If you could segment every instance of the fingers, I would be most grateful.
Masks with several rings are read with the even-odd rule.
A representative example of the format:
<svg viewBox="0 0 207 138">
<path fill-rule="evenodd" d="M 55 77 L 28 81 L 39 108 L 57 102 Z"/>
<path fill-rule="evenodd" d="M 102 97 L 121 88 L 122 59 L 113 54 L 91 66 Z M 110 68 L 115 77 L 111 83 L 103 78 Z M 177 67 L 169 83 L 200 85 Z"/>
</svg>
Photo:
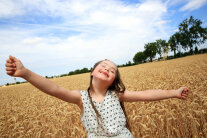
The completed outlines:
<svg viewBox="0 0 207 138">
<path fill-rule="evenodd" d="M 14 73 L 13 71 L 8 71 L 6 72 L 7 74 L 12 76 Z"/>
<path fill-rule="evenodd" d="M 189 92 L 188 89 L 183 89 L 182 93 L 180 94 L 186 96 L 190 93 Z"/>
<path fill-rule="evenodd" d="M 181 98 L 184 99 L 186 99 L 189 93 L 190 89 L 186 87 L 183 87 L 181 94 Z"/>
<path fill-rule="evenodd" d="M 189 94 L 182 93 L 181 96 L 187 97 L 188 95 Z"/>
<path fill-rule="evenodd" d="M 14 74 L 16 70 L 16 66 L 14 62 L 16 61 L 13 61 L 17 59 L 15 59 L 11 56 L 9 56 L 10 58 L 6 60 L 6 65 L 5 63 L 6 71 L 7 74 L 12 76 Z"/>
<path fill-rule="evenodd" d="M 181 92 L 184 94 L 188 95 L 189 94 L 189 90 L 190 89 L 186 88 Z"/>
<path fill-rule="evenodd" d="M 182 87 L 180 88 L 182 93 L 184 93 L 188 94 L 190 90 L 190 89 L 186 87 Z"/>
<path fill-rule="evenodd" d="M 16 67 L 16 65 L 8 62 L 4 65 L 7 67 Z"/>
<path fill-rule="evenodd" d="M 13 63 L 12 60 L 8 59 L 7 58 L 6 63 Z"/>
<path fill-rule="evenodd" d="M 6 71 L 15 71 L 16 69 L 16 65 L 15 64 L 7 63 L 5 64 L 6 68 Z"/>
<path fill-rule="evenodd" d="M 185 86 L 184 90 L 188 90 L 189 92 L 190 89 L 186 87 Z"/>
<path fill-rule="evenodd" d="M 14 64 L 16 60 L 17 61 L 18 60 L 14 58 L 16 57 L 10 56 L 9 55 L 9 59 L 6 60 L 7 63 L 11 63 Z"/>
<path fill-rule="evenodd" d="M 12 68 L 8 67 L 7 66 L 6 71 L 15 71 L 16 69 L 17 68 Z"/>
<path fill-rule="evenodd" d="M 186 99 L 188 95 L 189 94 L 183 93 L 182 92 L 180 98 L 182 99 Z"/>
<path fill-rule="evenodd" d="M 182 93 L 188 94 L 190 92 L 187 90 L 183 90 Z"/>
<path fill-rule="evenodd" d="M 14 57 L 13 56 L 9 56 L 9 59 L 12 61 L 14 61 Z"/>
<path fill-rule="evenodd" d="M 12 76 L 15 72 L 16 71 L 16 67 L 15 69 L 14 64 L 8 64 L 7 62 L 6 67 L 6 72 L 7 74 Z"/>
<path fill-rule="evenodd" d="M 15 57 L 9 56 L 9 59 L 6 60 L 6 62 L 5 66 L 8 67 L 16 67 L 15 61 L 17 61 L 17 59 Z"/>
</svg>

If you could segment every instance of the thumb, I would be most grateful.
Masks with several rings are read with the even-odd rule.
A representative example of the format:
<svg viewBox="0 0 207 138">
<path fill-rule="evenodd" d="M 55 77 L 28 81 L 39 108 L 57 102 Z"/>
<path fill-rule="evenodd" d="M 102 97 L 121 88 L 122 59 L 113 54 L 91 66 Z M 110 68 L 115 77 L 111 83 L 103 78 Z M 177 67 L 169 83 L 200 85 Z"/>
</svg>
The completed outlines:
<svg viewBox="0 0 207 138">
<path fill-rule="evenodd" d="M 18 61 L 18 59 L 10 55 L 9 57 L 10 59 L 11 60 L 15 62 L 16 61 Z"/>
</svg>

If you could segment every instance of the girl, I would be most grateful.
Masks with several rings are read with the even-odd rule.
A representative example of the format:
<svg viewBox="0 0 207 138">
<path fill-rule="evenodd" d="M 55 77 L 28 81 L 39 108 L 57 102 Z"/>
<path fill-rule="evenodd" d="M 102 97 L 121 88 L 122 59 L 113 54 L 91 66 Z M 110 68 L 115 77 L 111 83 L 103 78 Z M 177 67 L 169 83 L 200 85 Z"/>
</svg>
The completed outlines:
<svg viewBox="0 0 207 138">
<path fill-rule="evenodd" d="M 122 102 L 148 101 L 155 100 L 160 100 L 170 98 L 177 98 L 186 99 L 190 89 L 186 87 L 182 87 L 176 90 L 150 90 L 135 92 L 137 91 L 129 91 L 125 90 L 125 87 L 120 78 L 120 74 L 118 68 L 114 63 L 107 59 L 99 62 L 95 64 L 91 72 L 90 79 L 90 85 L 87 90 L 68 90 L 59 86 L 55 83 L 43 77 L 36 74 L 28 69 L 24 67 L 20 60 L 10 55 L 9 58 L 6 62 L 6 70 L 8 75 L 16 77 L 21 77 L 23 78 L 42 91 L 48 94 L 56 97 L 67 102 L 77 104 L 81 110 L 81 120 L 87 132 L 87 138 L 102 137 L 124 138 L 122 137 L 134 138 L 130 130 L 128 123 L 125 117 L 125 109 Z"/>
</svg>

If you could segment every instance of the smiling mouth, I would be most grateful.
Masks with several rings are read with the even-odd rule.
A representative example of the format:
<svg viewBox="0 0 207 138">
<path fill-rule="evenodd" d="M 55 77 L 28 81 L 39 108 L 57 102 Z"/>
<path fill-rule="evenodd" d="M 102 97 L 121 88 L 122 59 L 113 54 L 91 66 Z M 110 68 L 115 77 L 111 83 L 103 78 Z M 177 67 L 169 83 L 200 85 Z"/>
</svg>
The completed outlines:
<svg viewBox="0 0 207 138">
<path fill-rule="evenodd" d="M 107 73 L 103 72 L 100 72 L 103 74 L 108 77 L 109 77 Z"/>
</svg>

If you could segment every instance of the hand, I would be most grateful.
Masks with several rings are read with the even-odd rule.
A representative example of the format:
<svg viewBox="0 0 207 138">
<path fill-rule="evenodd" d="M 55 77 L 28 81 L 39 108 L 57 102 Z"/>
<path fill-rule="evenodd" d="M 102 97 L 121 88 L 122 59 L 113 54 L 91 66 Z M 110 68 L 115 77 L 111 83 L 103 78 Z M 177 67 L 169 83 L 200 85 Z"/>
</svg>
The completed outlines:
<svg viewBox="0 0 207 138">
<path fill-rule="evenodd" d="M 21 61 L 16 58 L 12 56 L 11 57 L 10 55 L 8 60 L 6 60 L 6 65 L 5 63 L 7 73 L 6 71 L 6 73 L 11 76 L 18 77 L 23 77 L 26 73 L 26 69 L 21 62 Z"/>
<path fill-rule="evenodd" d="M 184 99 L 186 99 L 190 91 L 190 89 L 186 87 L 180 87 L 177 91 L 176 89 L 177 94 L 177 98 Z"/>
</svg>

